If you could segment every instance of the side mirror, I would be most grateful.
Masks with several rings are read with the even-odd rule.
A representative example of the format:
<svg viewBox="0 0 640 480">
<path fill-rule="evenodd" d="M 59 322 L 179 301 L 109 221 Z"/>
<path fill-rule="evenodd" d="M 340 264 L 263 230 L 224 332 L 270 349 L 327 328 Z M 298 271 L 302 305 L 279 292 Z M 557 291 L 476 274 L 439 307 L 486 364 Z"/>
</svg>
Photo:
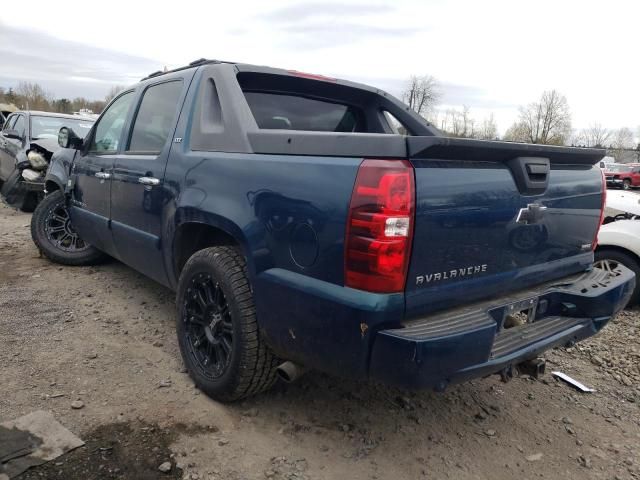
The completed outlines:
<svg viewBox="0 0 640 480">
<path fill-rule="evenodd" d="M 4 132 L 3 131 L 3 136 L 7 137 L 5 138 L 21 140 L 24 138 L 15 130 L 8 130 Z"/>
<path fill-rule="evenodd" d="M 63 127 L 59 130 L 58 139 L 58 143 L 62 148 L 66 148 L 81 149 L 83 144 L 83 140 L 69 127 Z"/>
</svg>

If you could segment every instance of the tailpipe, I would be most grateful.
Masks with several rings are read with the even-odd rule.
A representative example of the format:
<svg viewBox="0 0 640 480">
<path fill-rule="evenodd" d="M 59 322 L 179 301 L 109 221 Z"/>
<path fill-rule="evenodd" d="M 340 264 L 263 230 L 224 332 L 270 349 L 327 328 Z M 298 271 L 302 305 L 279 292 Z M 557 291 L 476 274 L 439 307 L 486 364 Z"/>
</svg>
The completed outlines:
<svg viewBox="0 0 640 480">
<path fill-rule="evenodd" d="M 306 369 L 303 367 L 290 361 L 286 361 L 278 366 L 276 370 L 278 377 L 287 383 L 291 383 L 294 382 L 301 376 L 305 373 Z"/>
</svg>

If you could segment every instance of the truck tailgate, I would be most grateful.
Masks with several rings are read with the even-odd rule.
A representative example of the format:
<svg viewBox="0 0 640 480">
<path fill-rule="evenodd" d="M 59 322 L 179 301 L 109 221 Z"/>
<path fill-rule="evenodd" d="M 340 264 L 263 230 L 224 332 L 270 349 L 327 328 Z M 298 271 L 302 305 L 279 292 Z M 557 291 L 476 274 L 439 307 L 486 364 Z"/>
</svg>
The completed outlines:
<svg viewBox="0 0 640 480">
<path fill-rule="evenodd" d="M 592 249 L 600 219 L 603 200 L 603 184 L 601 170 L 593 165 L 604 156 L 603 150 L 545 146 L 435 137 L 407 137 L 409 158 L 415 169 L 416 207 L 413 246 L 406 287 L 407 317 L 521 289 L 586 269 L 592 262 Z"/>
</svg>

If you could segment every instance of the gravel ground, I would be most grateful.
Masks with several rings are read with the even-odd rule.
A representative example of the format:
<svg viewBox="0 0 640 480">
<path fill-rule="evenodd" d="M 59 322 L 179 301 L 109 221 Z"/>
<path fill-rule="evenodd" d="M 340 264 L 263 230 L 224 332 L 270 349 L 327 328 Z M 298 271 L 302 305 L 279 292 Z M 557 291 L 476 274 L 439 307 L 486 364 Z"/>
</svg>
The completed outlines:
<svg viewBox="0 0 640 480">
<path fill-rule="evenodd" d="M 597 336 L 568 350 L 558 349 L 547 353 L 547 370 L 560 370 L 598 390 L 585 395 L 547 375 L 541 382 L 523 376 L 505 384 L 493 377 L 455 386 L 443 393 L 403 391 L 382 386 L 347 381 L 312 372 L 293 385 L 279 385 L 270 393 L 230 406 L 213 402 L 194 388 L 181 363 L 174 333 L 173 293 L 115 261 L 100 266 L 77 268 L 57 266 L 39 256 L 29 237 L 29 215 L 0 207 L 0 422 L 40 409 L 50 410 L 61 423 L 88 442 L 86 446 L 19 477 L 23 479 L 136 479 L 175 478 L 200 479 L 436 479 L 587 478 L 620 479 L 640 478 L 640 310 L 624 311 Z"/>
</svg>

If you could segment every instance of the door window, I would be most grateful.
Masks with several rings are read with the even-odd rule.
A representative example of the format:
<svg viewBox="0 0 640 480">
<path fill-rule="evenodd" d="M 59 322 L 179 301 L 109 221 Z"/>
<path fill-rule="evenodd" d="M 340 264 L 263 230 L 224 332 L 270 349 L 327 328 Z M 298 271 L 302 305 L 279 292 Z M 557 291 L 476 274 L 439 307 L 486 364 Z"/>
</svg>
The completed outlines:
<svg viewBox="0 0 640 480">
<path fill-rule="evenodd" d="M 159 154 L 162 150 L 172 131 L 179 101 L 182 90 L 182 81 L 173 81 L 149 87 L 145 92 L 134 122 L 129 144 L 128 151 L 133 152 L 152 154 Z"/>
<path fill-rule="evenodd" d="M 117 153 L 122 132 L 134 96 L 133 92 L 127 92 L 114 101 L 105 112 L 96 125 L 95 133 L 92 137 L 88 151 L 102 153 Z"/>
<path fill-rule="evenodd" d="M 15 123 L 12 129 L 16 131 L 21 137 L 22 138 L 24 138 L 26 131 L 25 133 L 26 127 L 26 123 L 25 119 L 23 115 L 18 115 Z"/>
</svg>

